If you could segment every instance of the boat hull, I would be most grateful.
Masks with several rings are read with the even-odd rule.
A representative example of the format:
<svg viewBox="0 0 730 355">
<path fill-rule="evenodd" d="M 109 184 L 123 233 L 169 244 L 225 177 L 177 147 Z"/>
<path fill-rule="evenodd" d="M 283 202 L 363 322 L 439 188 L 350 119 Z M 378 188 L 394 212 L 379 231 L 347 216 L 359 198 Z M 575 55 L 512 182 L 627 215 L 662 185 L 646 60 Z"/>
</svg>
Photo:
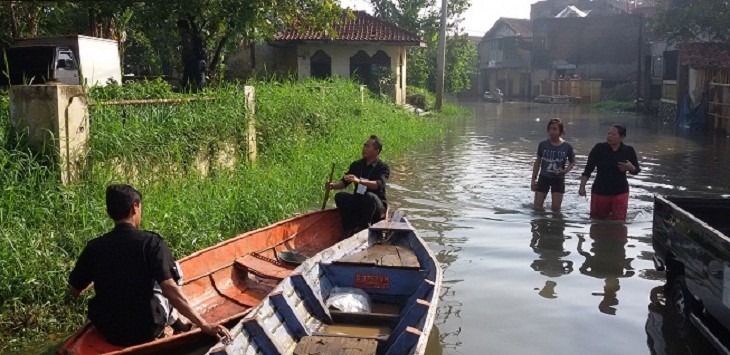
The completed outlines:
<svg viewBox="0 0 730 355">
<path fill-rule="evenodd" d="M 242 317 L 261 302 L 266 296 L 295 266 L 276 261 L 277 252 L 294 250 L 306 256 L 312 256 L 336 243 L 343 232 L 339 213 L 335 208 L 297 216 L 254 231 L 244 233 L 203 250 L 194 253 L 179 260 L 184 277 L 182 290 L 191 304 L 207 322 L 228 324 Z M 58 353 L 66 355 L 109 354 L 139 354 L 169 352 L 210 340 L 197 329 L 177 335 L 172 335 L 150 342 L 130 347 L 120 347 L 109 344 L 92 324 L 88 323 L 66 341 Z"/>
</svg>

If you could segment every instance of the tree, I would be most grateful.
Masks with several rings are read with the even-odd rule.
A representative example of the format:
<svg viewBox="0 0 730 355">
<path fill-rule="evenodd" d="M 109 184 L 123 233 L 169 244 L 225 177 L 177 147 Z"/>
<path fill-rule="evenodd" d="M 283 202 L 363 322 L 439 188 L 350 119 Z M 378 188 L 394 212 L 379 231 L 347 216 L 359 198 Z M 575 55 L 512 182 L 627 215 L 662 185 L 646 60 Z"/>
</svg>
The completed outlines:
<svg viewBox="0 0 730 355">
<path fill-rule="evenodd" d="M 428 48 L 411 48 L 408 52 L 409 59 L 407 71 L 409 85 L 435 90 L 435 74 L 436 68 L 438 31 L 440 23 L 440 1 L 434 0 L 370 0 L 376 16 L 383 19 L 396 24 L 400 27 L 416 34 L 426 42 Z M 461 17 L 470 5 L 468 0 L 449 0 L 448 11 L 447 31 L 453 34 L 447 39 L 446 91 L 454 93 L 469 89 L 471 75 L 476 71 L 477 53 L 476 46 L 468 40 L 468 36 L 460 33 Z"/>
<path fill-rule="evenodd" d="M 55 1 L 9 1 L 0 3 L 0 40 L 7 45 L 13 37 L 28 36 L 78 33 L 119 40 L 121 53 L 125 58 L 147 61 L 144 65 L 137 62 L 127 63 L 127 67 L 153 67 L 157 70 L 178 65 L 169 56 L 176 51 L 181 58 L 184 75 L 184 84 L 203 86 L 207 74 L 216 72 L 228 51 L 235 50 L 239 40 L 255 41 L 270 38 L 278 31 L 291 26 L 306 26 L 319 30 L 329 30 L 332 24 L 340 20 L 346 11 L 339 7 L 337 0 L 212 0 L 152 1 L 144 2 L 129 0 L 105 1 L 59 0 Z"/>
<path fill-rule="evenodd" d="M 730 3 L 726 0 L 661 0 L 660 9 L 653 25 L 655 32 L 672 40 L 730 41 L 730 28 L 728 24 L 730 20 Z"/>
<path fill-rule="evenodd" d="M 183 84 L 202 85 L 207 72 L 215 73 L 231 45 L 235 45 L 240 40 L 245 39 L 254 41 L 272 37 L 276 32 L 291 26 L 307 26 L 315 29 L 328 30 L 334 22 L 341 20 L 345 12 L 335 0 L 190 0 L 175 2 L 152 2 L 150 6 L 159 14 L 164 14 L 168 17 L 163 20 L 170 24 L 173 20 L 175 29 L 181 41 L 181 57 L 184 69 Z"/>
</svg>

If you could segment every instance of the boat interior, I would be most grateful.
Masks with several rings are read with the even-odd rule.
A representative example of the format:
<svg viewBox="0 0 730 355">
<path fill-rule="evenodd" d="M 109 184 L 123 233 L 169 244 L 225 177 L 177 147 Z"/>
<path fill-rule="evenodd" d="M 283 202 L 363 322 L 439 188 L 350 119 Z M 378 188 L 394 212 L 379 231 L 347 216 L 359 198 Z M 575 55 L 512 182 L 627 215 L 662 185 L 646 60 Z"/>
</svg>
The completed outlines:
<svg viewBox="0 0 730 355">
<path fill-rule="evenodd" d="M 730 199 L 707 199 L 685 198 L 668 198 L 669 201 L 673 202 L 692 215 L 722 233 L 726 236 L 730 237 L 730 219 L 727 217 L 730 216 Z"/>
<path fill-rule="evenodd" d="M 355 235 L 320 254 L 321 258 L 310 259 L 288 277 L 255 309 L 235 329 L 233 343 L 210 349 L 213 354 L 225 354 L 227 349 L 235 349 L 238 353 L 293 354 L 341 354 L 345 348 L 359 354 L 407 354 L 413 352 L 422 337 L 426 320 L 435 298 L 437 265 L 409 224 L 386 222 Z M 370 311 L 350 312 L 327 306 L 327 300 L 336 288 L 354 288 L 364 291 L 370 298 Z"/>
</svg>

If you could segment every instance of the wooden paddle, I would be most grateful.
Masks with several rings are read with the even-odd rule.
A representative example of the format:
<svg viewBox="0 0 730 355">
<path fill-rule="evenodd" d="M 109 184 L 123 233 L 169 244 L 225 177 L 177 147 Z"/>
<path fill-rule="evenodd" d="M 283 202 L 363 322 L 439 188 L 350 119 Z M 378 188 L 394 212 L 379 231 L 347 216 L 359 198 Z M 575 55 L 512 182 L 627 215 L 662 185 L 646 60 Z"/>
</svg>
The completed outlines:
<svg viewBox="0 0 730 355">
<path fill-rule="evenodd" d="M 328 188 L 326 188 L 324 199 L 321 210 L 325 210 L 327 202 L 329 198 L 330 192 L 331 190 Z M 335 166 L 335 164 L 333 161 L 331 168 L 330 174 L 329 175 L 329 179 L 327 184 L 328 186 L 331 182 L 332 183 Z"/>
</svg>

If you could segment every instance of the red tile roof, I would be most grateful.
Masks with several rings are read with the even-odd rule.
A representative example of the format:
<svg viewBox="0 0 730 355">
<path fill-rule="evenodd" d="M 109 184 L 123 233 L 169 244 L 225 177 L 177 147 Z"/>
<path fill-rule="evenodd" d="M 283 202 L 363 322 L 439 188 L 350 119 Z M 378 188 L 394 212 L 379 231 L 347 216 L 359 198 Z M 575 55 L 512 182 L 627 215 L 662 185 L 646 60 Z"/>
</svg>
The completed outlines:
<svg viewBox="0 0 730 355">
<path fill-rule="evenodd" d="M 682 43 L 679 48 L 681 64 L 689 66 L 696 69 L 730 69 L 730 44 L 720 43 Z"/>
<path fill-rule="evenodd" d="M 423 43 L 419 37 L 393 24 L 370 15 L 363 11 L 353 11 L 355 16 L 354 19 L 347 17 L 342 23 L 333 25 L 334 32 L 332 36 L 322 31 L 316 31 L 309 29 L 291 29 L 275 34 L 275 41 L 280 42 L 332 41 L 351 42 L 386 42 L 407 45 L 421 46 Z"/>
</svg>

